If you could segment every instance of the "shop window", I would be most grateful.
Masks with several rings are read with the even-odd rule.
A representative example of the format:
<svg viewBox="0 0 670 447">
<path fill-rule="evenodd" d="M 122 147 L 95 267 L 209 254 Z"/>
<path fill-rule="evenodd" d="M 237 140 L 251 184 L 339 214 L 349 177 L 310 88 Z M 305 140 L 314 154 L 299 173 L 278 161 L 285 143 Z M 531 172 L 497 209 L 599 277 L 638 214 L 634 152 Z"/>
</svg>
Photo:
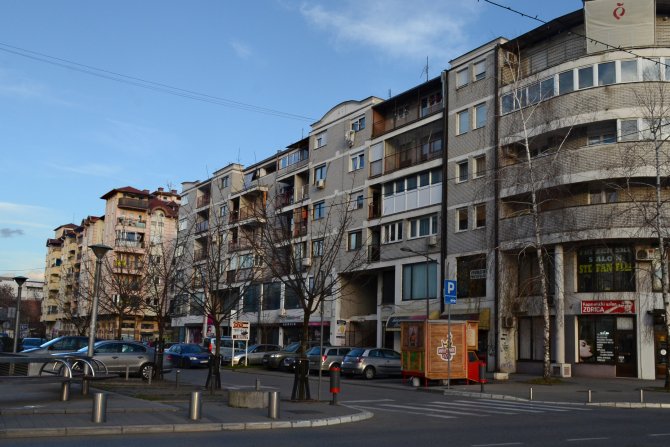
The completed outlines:
<svg viewBox="0 0 670 447">
<path fill-rule="evenodd" d="M 486 276 L 487 272 L 486 263 L 486 255 L 481 255 L 469 256 L 457 258 L 457 295 L 459 298 L 486 297 Z"/>
<path fill-rule="evenodd" d="M 578 292 L 587 293 L 617 291 L 615 292 L 635 291 L 634 262 L 634 250 L 629 246 L 613 246 L 609 247 L 585 247 L 578 250 L 577 259 Z"/>
<path fill-rule="evenodd" d="M 578 319 L 579 342 L 578 351 L 580 362 L 587 363 L 615 364 L 614 356 L 615 346 L 616 316 L 580 316 Z"/>
</svg>

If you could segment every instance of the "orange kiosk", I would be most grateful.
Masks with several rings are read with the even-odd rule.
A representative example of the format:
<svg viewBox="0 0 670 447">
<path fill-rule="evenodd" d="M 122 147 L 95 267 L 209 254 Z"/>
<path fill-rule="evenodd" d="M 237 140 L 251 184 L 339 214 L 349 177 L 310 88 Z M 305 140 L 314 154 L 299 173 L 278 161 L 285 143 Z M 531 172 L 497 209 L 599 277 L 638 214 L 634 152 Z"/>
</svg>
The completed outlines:
<svg viewBox="0 0 670 447">
<path fill-rule="evenodd" d="M 429 380 L 463 379 L 474 382 L 480 382 L 479 367 L 482 362 L 477 358 L 476 351 L 478 343 L 478 321 L 467 321 L 425 320 L 423 321 L 405 321 L 401 323 L 401 336 L 402 372 L 403 380 L 413 377 L 418 377 L 424 379 L 426 385 Z"/>
</svg>

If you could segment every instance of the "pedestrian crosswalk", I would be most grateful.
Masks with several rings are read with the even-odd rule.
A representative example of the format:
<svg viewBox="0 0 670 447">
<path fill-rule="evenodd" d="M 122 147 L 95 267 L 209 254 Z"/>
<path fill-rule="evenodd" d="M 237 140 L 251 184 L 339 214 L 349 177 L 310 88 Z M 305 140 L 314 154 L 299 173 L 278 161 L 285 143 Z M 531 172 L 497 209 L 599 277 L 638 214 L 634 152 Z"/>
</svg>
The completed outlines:
<svg viewBox="0 0 670 447">
<path fill-rule="evenodd" d="M 371 411 L 412 414 L 442 419 L 449 419 L 463 417 L 483 417 L 496 415 L 500 416 L 507 415 L 574 412 L 575 411 L 591 411 L 586 407 L 555 403 L 537 403 L 526 401 L 508 401 L 489 399 L 457 400 L 420 402 L 402 402 L 391 399 L 378 399 L 376 400 L 353 400 L 341 402 L 341 404 L 358 409 Z"/>
</svg>

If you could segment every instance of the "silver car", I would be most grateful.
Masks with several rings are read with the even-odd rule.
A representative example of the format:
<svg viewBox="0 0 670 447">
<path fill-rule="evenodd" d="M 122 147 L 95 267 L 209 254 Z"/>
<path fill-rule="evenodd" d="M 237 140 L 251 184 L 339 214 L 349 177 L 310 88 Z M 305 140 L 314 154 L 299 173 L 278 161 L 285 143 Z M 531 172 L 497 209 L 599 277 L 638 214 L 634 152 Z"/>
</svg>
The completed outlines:
<svg viewBox="0 0 670 447">
<path fill-rule="evenodd" d="M 129 369 L 130 374 L 138 375 L 147 380 L 152 371 L 154 375 L 157 373 L 154 363 L 154 349 L 146 346 L 139 342 L 119 340 L 108 340 L 95 343 L 93 359 L 103 362 L 109 373 L 125 374 L 127 366 Z M 78 352 L 71 354 L 77 356 L 87 356 L 87 347 L 83 347 Z M 164 356 L 165 361 L 163 367 L 164 372 L 170 371 L 172 366 L 167 360 L 167 356 Z"/>
<path fill-rule="evenodd" d="M 281 351 L 280 345 L 268 344 L 256 344 L 248 347 L 246 351 L 243 349 L 237 349 L 232 359 L 232 365 L 257 365 L 261 365 L 265 354 Z M 229 350 L 228 352 L 224 353 L 222 357 L 222 363 L 227 364 L 231 364 L 231 354 Z"/>
<path fill-rule="evenodd" d="M 309 362 L 309 368 L 310 372 L 319 370 L 319 368 L 323 371 L 329 371 L 331 367 L 337 366 L 337 367 L 341 366 L 343 359 L 354 347 L 347 347 L 341 346 L 339 347 L 314 347 L 308 351 L 307 355 Z"/>
<path fill-rule="evenodd" d="M 341 370 L 343 375 L 361 375 L 367 379 L 372 379 L 379 375 L 401 375 L 401 354 L 391 349 L 377 348 L 354 348 L 344 357 Z"/>
</svg>

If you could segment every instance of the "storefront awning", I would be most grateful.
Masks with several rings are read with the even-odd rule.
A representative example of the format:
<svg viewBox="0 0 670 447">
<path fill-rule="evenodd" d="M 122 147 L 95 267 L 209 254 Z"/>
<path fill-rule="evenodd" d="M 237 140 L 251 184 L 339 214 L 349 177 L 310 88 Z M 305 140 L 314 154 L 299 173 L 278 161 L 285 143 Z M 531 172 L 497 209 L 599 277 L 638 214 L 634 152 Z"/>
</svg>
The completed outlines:
<svg viewBox="0 0 670 447">
<path fill-rule="evenodd" d="M 451 320 L 463 320 L 478 321 L 480 330 L 490 330 L 490 308 L 485 308 L 476 313 L 451 313 Z M 401 322 L 406 321 L 422 321 L 426 319 L 425 314 L 418 315 L 404 314 L 393 314 L 387 319 L 385 331 L 398 332 L 400 331 Z M 447 315 L 441 315 L 439 319 L 443 320 L 447 320 Z M 430 317 L 434 317 L 432 313 Z"/>
</svg>

